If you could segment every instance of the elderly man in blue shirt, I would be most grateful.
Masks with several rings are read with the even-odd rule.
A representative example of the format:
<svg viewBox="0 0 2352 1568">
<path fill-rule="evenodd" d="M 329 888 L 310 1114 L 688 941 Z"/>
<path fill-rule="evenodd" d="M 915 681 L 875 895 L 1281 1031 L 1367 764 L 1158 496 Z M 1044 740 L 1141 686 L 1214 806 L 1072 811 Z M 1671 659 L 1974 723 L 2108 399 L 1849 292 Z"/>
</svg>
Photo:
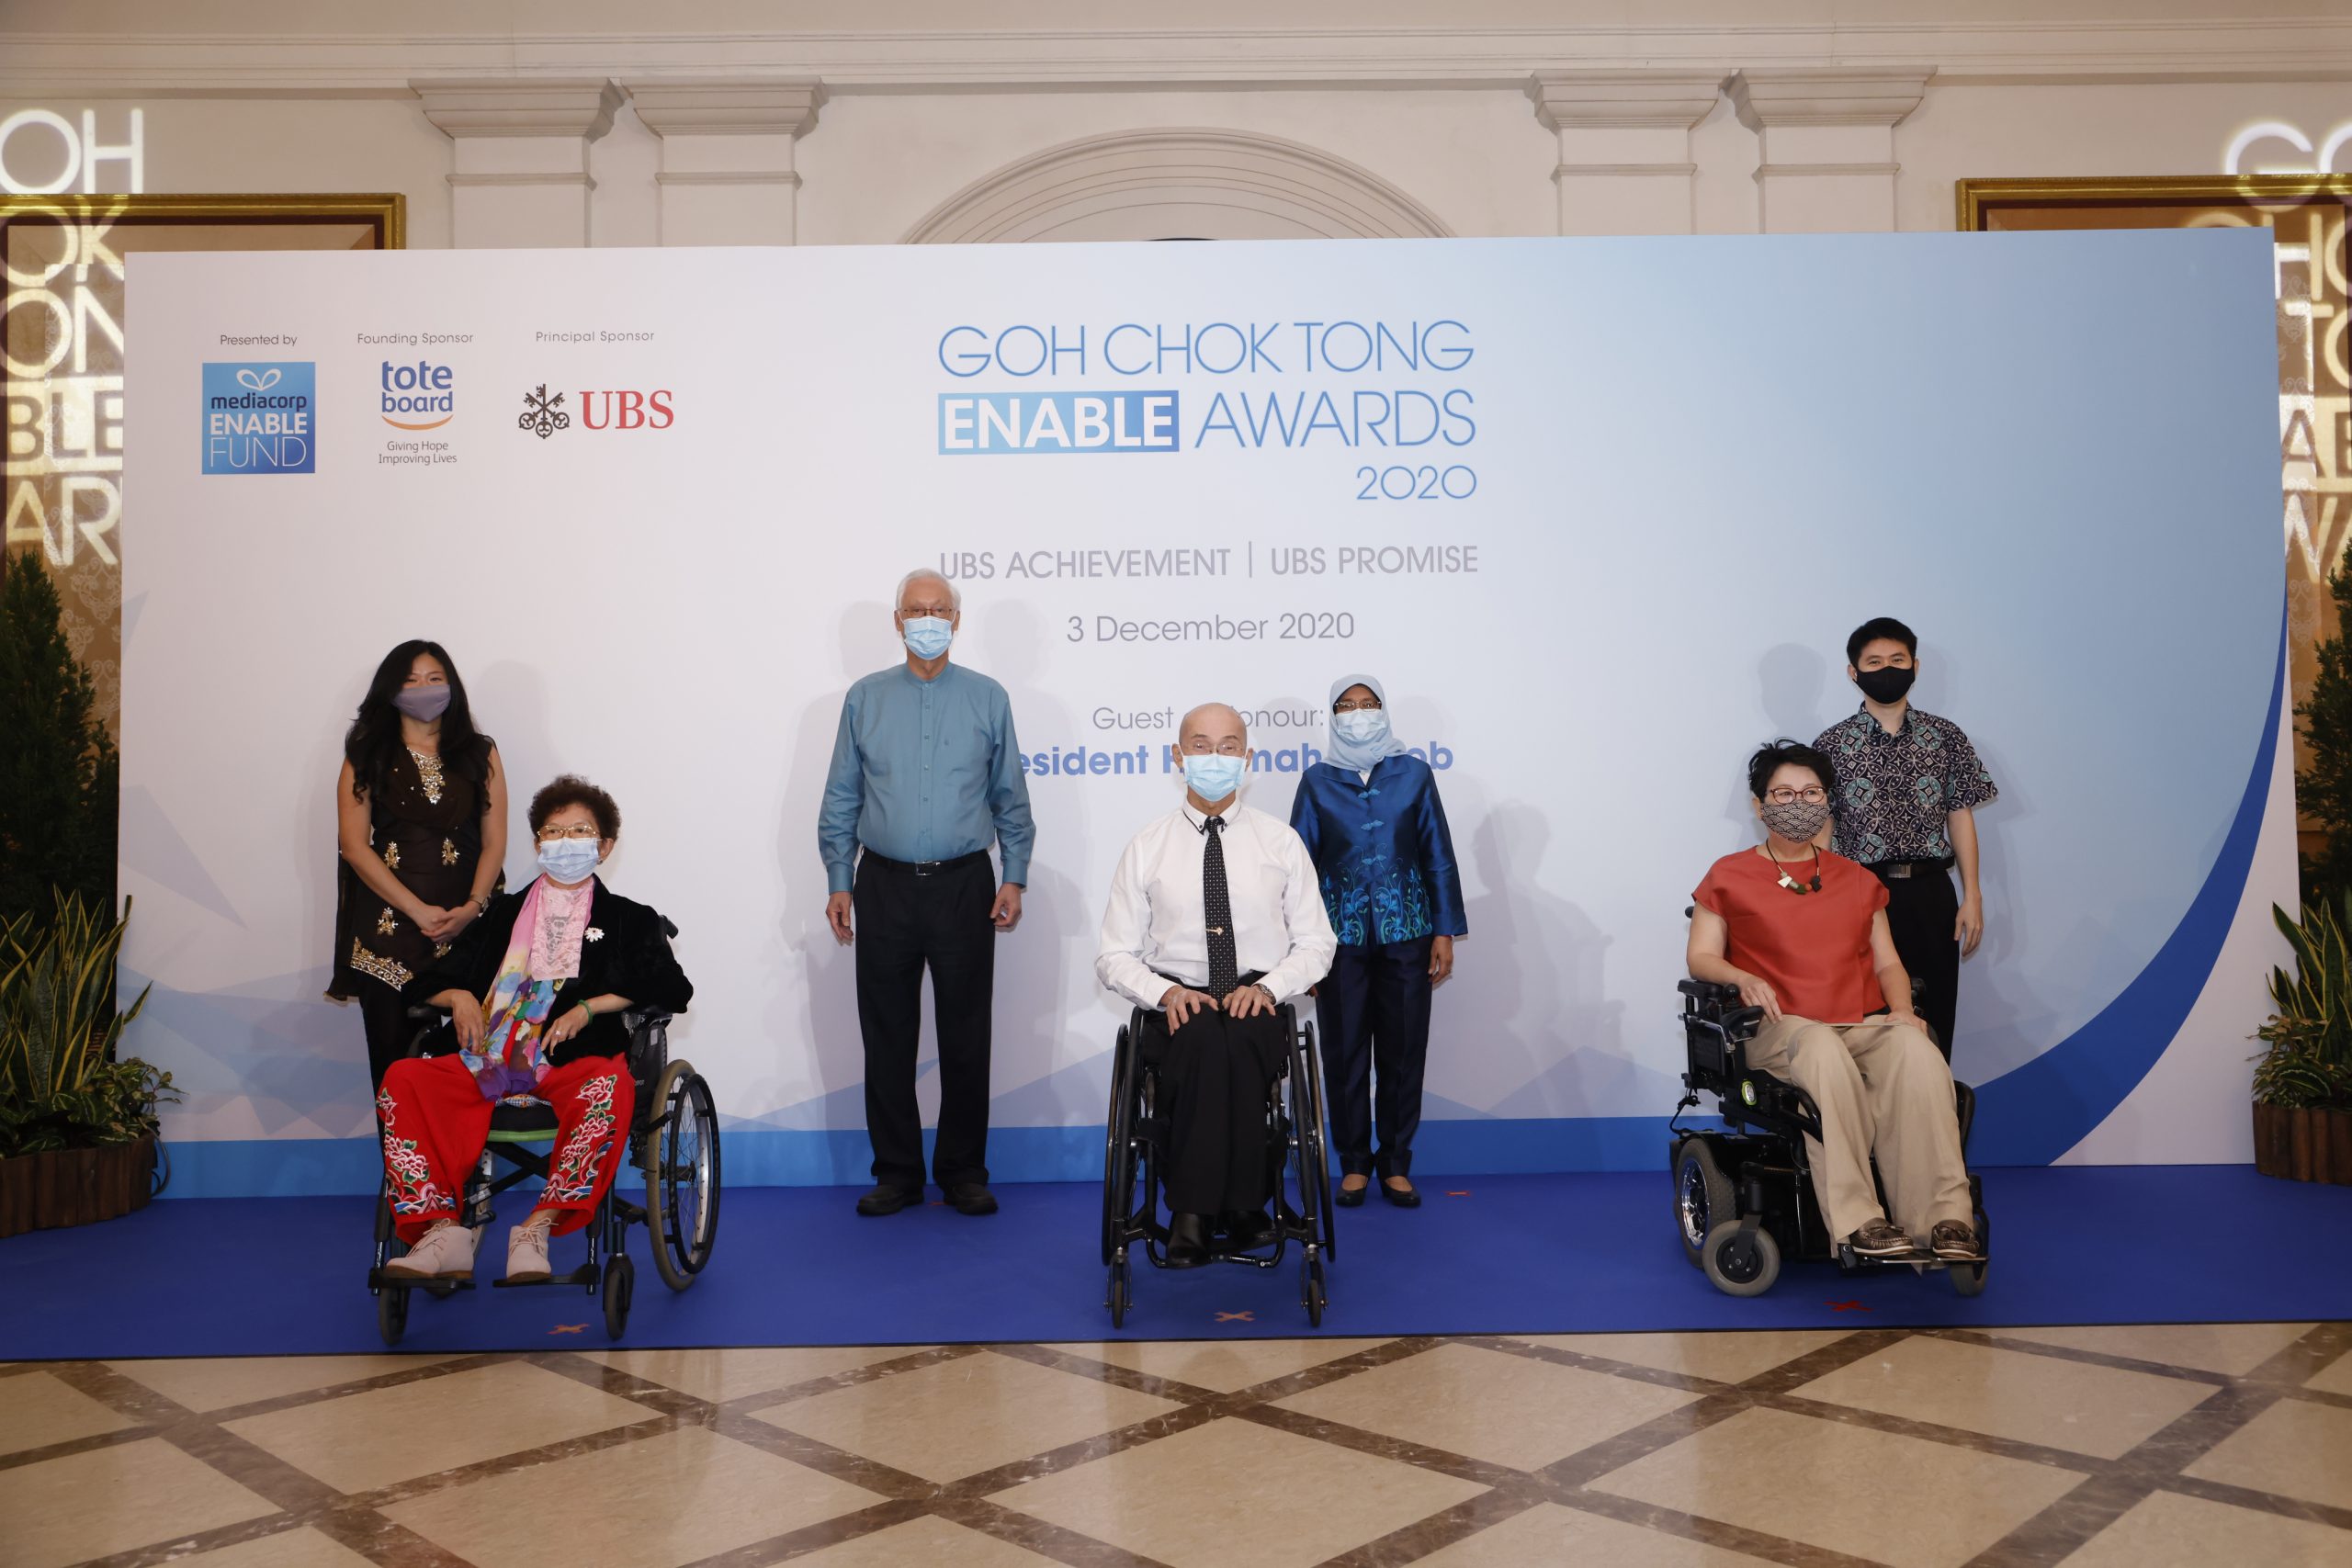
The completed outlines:
<svg viewBox="0 0 2352 1568">
<path fill-rule="evenodd" d="M 904 663 L 858 680 L 845 697 L 820 811 L 818 837 L 828 876 L 827 919 L 839 943 L 855 943 L 856 988 L 865 1055 L 866 1115 L 876 1186 L 856 1202 L 859 1214 L 887 1216 L 923 1198 L 921 1114 L 915 1091 L 922 979 L 927 965 L 933 981 L 942 1103 L 931 1171 L 951 1206 L 970 1216 L 995 1213 L 985 1160 L 989 1100 L 994 940 L 1018 924 L 1035 832 L 1008 695 L 994 679 L 949 663 L 949 647 L 960 623 L 960 592 L 937 572 L 917 570 L 899 581 L 892 619 L 908 650 Z M 990 843 L 1001 853 L 1001 886 L 989 865 Z"/>
</svg>

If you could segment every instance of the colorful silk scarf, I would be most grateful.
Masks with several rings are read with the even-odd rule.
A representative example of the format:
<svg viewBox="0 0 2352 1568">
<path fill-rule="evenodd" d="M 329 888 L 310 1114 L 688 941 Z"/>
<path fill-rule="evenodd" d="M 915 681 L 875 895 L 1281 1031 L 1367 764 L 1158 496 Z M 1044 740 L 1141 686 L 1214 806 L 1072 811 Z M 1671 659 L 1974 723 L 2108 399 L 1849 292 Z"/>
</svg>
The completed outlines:
<svg viewBox="0 0 2352 1568">
<path fill-rule="evenodd" d="M 460 1051 L 461 1058 L 486 1100 L 529 1097 L 548 1070 L 540 1043 L 560 980 L 531 978 L 528 972 L 533 936 L 537 927 L 544 879 L 536 879 L 525 897 L 485 1008 L 484 1033 L 477 1051 Z M 583 901 L 576 919 L 583 929 L 589 917 L 589 902 Z"/>
</svg>

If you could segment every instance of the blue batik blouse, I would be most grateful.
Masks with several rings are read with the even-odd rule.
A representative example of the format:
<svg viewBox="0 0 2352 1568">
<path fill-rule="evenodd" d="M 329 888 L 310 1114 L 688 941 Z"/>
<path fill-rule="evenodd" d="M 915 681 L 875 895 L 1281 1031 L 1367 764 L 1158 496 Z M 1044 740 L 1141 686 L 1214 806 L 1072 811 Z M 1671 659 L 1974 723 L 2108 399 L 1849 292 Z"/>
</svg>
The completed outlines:
<svg viewBox="0 0 2352 1568">
<path fill-rule="evenodd" d="M 1380 760 L 1368 775 L 1324 762 L 1306 769 L 1300 781 L 1290 820 L 1316 863 L 1328 912 L 1340 945 L 1360 947 L 1467 933 L 1459 874 L 1433 773 L 1426 762 L 1408 754 Z"/>
</svg>

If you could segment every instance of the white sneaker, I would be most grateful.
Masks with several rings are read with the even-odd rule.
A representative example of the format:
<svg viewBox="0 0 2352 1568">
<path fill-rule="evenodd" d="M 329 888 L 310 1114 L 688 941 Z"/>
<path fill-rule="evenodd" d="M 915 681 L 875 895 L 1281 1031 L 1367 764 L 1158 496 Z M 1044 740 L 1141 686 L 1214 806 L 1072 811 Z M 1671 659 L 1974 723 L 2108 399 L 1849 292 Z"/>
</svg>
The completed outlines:
<svg viewBox="0 0 2352 1568">
<path fill-rule="evenodd" d="M 548 1247 L 548 1229 L 526 1224 L 517 1224 L 509 1235 L 505 1278 L 511 1283 L 543 1283 L 550 1278 Z"/>
<path fill-rule="evenodd" d="M 451 1221 L 433 1228 L 401 1258 L 390 1259 L 384 1266 L 382 1272 L 424 1279 L 471 1280 L 478 1232 Z"/>
</svg>

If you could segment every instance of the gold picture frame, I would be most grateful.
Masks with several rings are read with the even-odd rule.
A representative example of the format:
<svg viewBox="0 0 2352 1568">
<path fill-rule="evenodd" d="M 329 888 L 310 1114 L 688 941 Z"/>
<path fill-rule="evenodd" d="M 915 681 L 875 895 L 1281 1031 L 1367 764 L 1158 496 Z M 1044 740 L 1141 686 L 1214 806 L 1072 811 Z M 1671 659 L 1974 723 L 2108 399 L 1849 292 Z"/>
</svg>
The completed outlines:
<svg viewBox="0 0 2352 1568">
<path fill-rule="evenodd" d="M 57 585 L 68 649 L 91 671 L 106 728 L 119 738 L 123 427 L 122 363 L 129 323 L 124 258 L 140 251 L 387 250 L 406 247 L 406 199 L 398 193 L 300 193 L 297 194 L 0 195 L 0 547 L 10 556 L 40 552 Z"/>
</svg>

